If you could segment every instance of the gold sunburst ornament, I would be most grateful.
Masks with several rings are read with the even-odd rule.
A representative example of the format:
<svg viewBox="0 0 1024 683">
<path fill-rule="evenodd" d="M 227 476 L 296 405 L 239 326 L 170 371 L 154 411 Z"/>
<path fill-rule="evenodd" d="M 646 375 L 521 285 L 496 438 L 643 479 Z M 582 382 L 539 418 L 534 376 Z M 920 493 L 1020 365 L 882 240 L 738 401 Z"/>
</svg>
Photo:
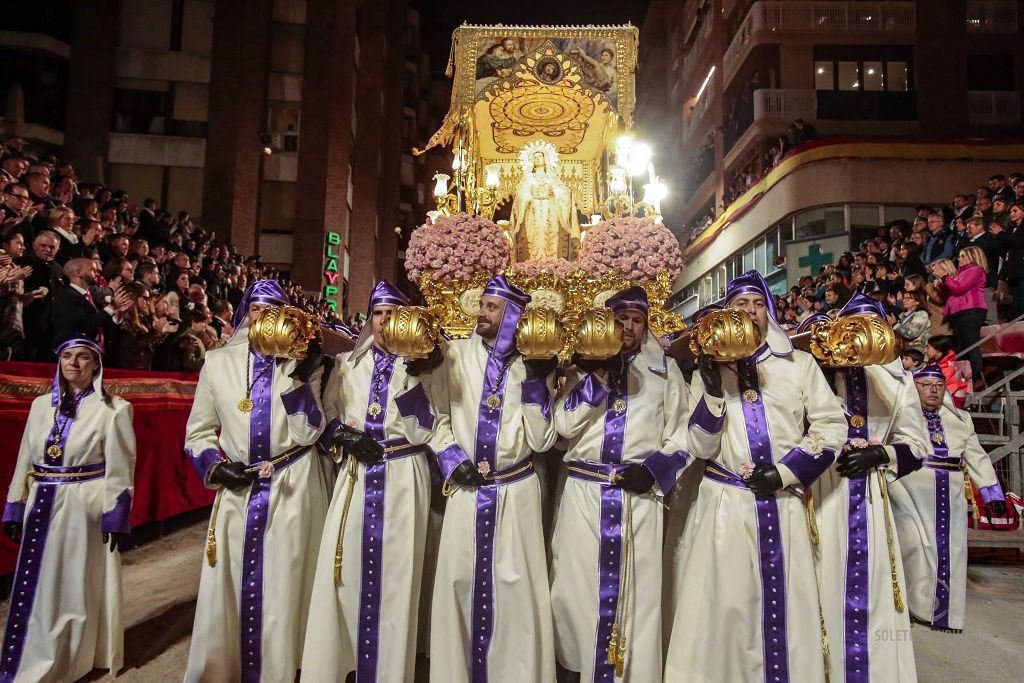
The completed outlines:
<svg viewBox="0 0 1024 683">
<path fill-rule="evenodd" d="M 756 403 L 758 399 L 758 392 L 752 389 L 747 389 L 742 394 L 742 400 L 746 403 L 751 404 Z"/>
<path fill-rule="evenodd" d="M 850 418 L 850 425 L 854 428 L 859 429 L 863 427 L 866 423 L 866 419 L 862 415 L 856 414 Z"/>
<path fill-rule="evenodd" d="M 254 407 L 254 402 L 247 395 L 246 397 L 238 401 L 237 406 L 238 410 L 243 413 L 248 413 L 252 411 Z"/>
<path fill-rule="evenodd" d="M 497 395 L 492 394 L 485 399 L 485 403 L 487 407 L 491 410 L 495 410 L 500 407 L 501 403 L 501 398 Z"/>
<path fill-rule="evenodd" d="M 382 406 L 377 402 L 372 402 L 368 407 L 367 412 L 371 417 L 375 417 L 381 414 L 382 410 Z"/>
<path fill-rule="evenodd" d="M 615 412 L 620 415 L 626 411 L 627 407 L 626 401 L 620 398 L 614 401 L 612 407 Z"/>
<path fill-rule="evenodd" d="M 47 456 L 53 459 L 59 459 L 62 455 L 63 452 L 61 446 L 57 444 L 51 444 L 46 450 Z"/>
</svg>

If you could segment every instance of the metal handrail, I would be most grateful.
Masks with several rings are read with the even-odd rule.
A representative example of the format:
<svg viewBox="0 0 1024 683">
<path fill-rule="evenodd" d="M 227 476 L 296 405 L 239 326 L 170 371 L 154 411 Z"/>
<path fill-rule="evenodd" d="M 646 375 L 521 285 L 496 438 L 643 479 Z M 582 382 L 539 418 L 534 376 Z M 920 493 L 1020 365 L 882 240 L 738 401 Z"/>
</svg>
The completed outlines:
<svg viewBox="0 0 1024 683">
<path fill-rule="evenodd" d="M 1023 313 L 1011 321 L 996 326 L 998 329 L 965 349 L 957 353 L 957 360 L 966 360 L 963 356 L 974 349 L 979 347 L 989 340 L 998 335 L 1002 327 L 1014 324 L 1015 323 L 1024 320 L 1024 313 Z"/>
</svg>

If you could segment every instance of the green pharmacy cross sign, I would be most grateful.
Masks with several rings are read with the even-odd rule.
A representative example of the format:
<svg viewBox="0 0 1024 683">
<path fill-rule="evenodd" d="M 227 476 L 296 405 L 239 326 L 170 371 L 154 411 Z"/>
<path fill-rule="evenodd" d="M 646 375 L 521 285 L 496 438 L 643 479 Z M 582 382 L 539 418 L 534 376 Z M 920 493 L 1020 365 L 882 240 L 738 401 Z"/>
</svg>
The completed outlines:
<svg viewBox="0 0 1024 683">
<path fill-rule="evenodd" d="M 809 245 L 807 255 L 798 258 L 798 265 L 802 268 L 806 267 L 810 269 L 811 274 L 817 273 L 822 266 L 829 265 L 833 262 L 834 254 L 831 252 L 822 253 L 820 244 L 817 243 Z"/>
</svg>

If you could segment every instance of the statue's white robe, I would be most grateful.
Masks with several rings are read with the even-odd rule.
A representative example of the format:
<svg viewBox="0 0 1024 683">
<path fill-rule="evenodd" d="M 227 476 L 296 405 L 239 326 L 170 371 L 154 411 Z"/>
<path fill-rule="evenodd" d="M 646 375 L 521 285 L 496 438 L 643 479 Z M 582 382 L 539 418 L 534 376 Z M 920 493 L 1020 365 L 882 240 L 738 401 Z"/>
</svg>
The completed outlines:
<svg viewBox="0 0 1024 683">
<path fill-rule="evenodd" d="M 357 683 L 400 683 L 414 679 L 417 622 L 429 509 L 430 469 L 424 449 L 406 448 L 393 452 L 411 455 L 370 465 L 345 460 L 342 452 L 335 456 L 342 465 L 328 512 L 319 552 L 302 663 L 302 681 L 332 683 L 343 680 L 358 667 Z M 370 434 L 368 408 L 371 402 L 374 355 L 368 350 L 353 361 L 349 353 L 339 355 L 324 394 L 325 417 L 330 425 L 335 419 Z M 406 374 L 404 360 L 397 358 L 386 384 L 386 400 L 382 400 L 384 391 L 378 389 L 377 396 L 384 412 L 377 417 L 387 442 L 403 439 L 416 444 L 424 443 L 427 435 L 418 429 L 407 430 L 394 399 L 419 385 L 417 379 Z M 334 567 L 340 538 L 342 546 L 341 585 L 335 586 Z M 424 411 L 430 411 L 421 390 L 418 394 Z M 344 532 L 340 527 L 347 506 L 348 510 Z M 368 473 L 373 481 L 367 491 Z M 366 552 L 364 540 L 374 552 Z"/>
<path fill-rule="evenodd" d="M 885 512 L 877 473 L 873 471 L 867 477 L 853 480 L 840 476 L 834 465 L 812 486 L 821 540 L 816 550 L 824 620 L 830 643 L 829 668 L 831 681 L 917 681 L 908 610 L 896 610 L 887 538 Z M 918 467 L 926 450 L 927 435 L 922 425 L 920 402 L 911 374 L 904 372 L 898 361 L 886 366 L 868 366 L 862 369 L 866 386 L 866 414 L 849 404 L 847 391 L 851 370 L 836 371 L 836 388 L 849 420 L 856 414 L 865 419 L 866 442 L 884 445 L 891 462 L 878 468 L 888 483 Z M 896 572 L 901 590 L 906 595 L 898 538 L 894 530 L 892 538 Z"/>
<path fill-rule="evenodd" d="M 511 483 L 477 489 L 456 488 L 447 499 L 432 596 L 430 646 L 430 679 L 450 683 L 467 683 L 484 679 L 492 683 L 551 682 L 555 675 L 550 597 L 543 529 L 540 485 L 535 474 Z M 488 355 L 480 338 L 475 335 L 448 343 L 444 362 L 429 378 L 429 392 L 436 420 L 429 444 L 437 456 L 444 480 L 467 457 L 476 463 L 482 459 L 477 451 L 478 427 L 481 423 L 481 406 Z M 527 380 L 523 361 L 517 357 L 508 368 L 500 411 L 496 447 L 491 459 L 494 471 L 513 472 L 534 453 L 543 453 L 553 446 L 556 436 L 550 417 L 553 388 L 550 380 Z M 493 532 L 478 523 L 478 509 L 483 509 L 493 500 L 495 508 Z M 479 545 L 491 544 L 491 555 L 480 570 Z M 481 644 L 478 629 L 489 629 L 490 639 Z"/>
<path fill-rule="evenodd" d="M 252 464 L 275 457 L 293 448 L 305 446 L 301 457 L 239 493 L 223 489 L 216 517 L 216 566 L 210 566 L 204 552 L 194 627 L 184 681 L 192 682 L 252 681 L 292 683 L 299 668 L 318 549 L 329 500 L 327 480 L 314 446 L 324 427 L 320 396 L 320 370 L 305 384 L 289 377 L 296 362 L 271 359 L 264 365 L 255 356 L 252 363 L 254 411 L 243 414 L 236 406 L 246 393 L 246 343 L 230 344 L 207 354 L 186 429 L 186 449 L 202 479 L 209 485 L 209 472 L 224 453 L 229 460 Z"/>
<path fill-rule="evenodd" d="M 964 477 L 961 470 L 932 466 L 927 461 L 923 468 L 900 479 L 889 488 L 906 578 L 907 590 L 905 598 L 913 618 L 938 629 L 958 631 L 964 628 L 967 582 L 967 506 Z M 943 442 L 931 444 L 929 456 L 934 458 L 943 447 L 948 451 L 940 457 L 961 458 L 985 503 L 1005 497 L 991 461 L 979 442 L 970 416 L 956 407 L 947 393 L 938 411 L 943 433 Z"/>
<path fill-rule="evenodd" d="M 64 682 L 77 680 L 96 668 L 117 671 L 123 665 L 123 615 L 120 552 L 111 553 L 102 540 L 102 531 L 129 532 L 128 519 L 134 487 L 135 447 L 131 404 L 118 397 L 103 398 L 95 392 L 82 400 L 63 449 L 62 467 L 106 463 L 103 478 L 54 486 L 49 519 L 36 517 L 42 486 L 29 476 L 33 464 L 44 464 L 47 438 L 53 428 L 55 407 L 49 393 L 36 398 L 31 406 L 7 498 L 4 521 L 24 521 L 23 537 L 9 607 L 16 608 L 21 601 L 31 606 L 27 620 L 13 618 L 14 609 L 9 612 L 2 657 L 8 657 L 13 632 L 22 632 L 24 640 L 20 661 L 12 671 L 5 660 L 0 680 Z M 36 587 L 33 595 L 18 592 L 25 589 L 26 571 L 35 575 Z M 42 534 L 40 545 L 32 542 L 34 533 Z"/>
<path fill-rule="evenodd" d="M 617 393 L 588 373 L 570 377 L 553 413 L 557 432 L 569 442 L 565 462 L 582 461 L 607 464 L 645 463 L 657 481 L 651 492 L 639 496 L 610 485 L 568 476 L 557 511 L 552 544 L 552 601 L 557 659 L 564 668 L 581 673 L 582 681 L 602 681 L 615 668 L 606 661 L 608 649 L 620 574 L 625 564 L 618 549 L 624 548 L 623 506 L 631 505 L 634 557 L 632 577 L 626 588 L 627 608 L 616 637 L 626 637 L 623 681 L 637 683 L 662 680 L 662 563 L 651 559 L 661 558 L 664 522 L 663 501 L 690 457 L 685 452 L 687 387 L 677 364 L 661 355 L 658 369 L 651 368 L 642 354 L 628 365 L 625 420 L 613 409 Z"/>
<path fill-rule="evenodd" d="M 706 396 L 699 373 L 694 373 L 691 384 L 688 452 L 706 461 L 707 470 L 719 465 L 737 476 L 752 459 L 752 442 L 775 463 L 787 487 L 763 502 L 756 502 L 751 490 L 705 477 L 688 514 L 676 564 L 674 618 L 665 667 L 664 683 L 721 683 L 725 681 L 825 681 L 825 672 L 812 548 L 799 486 L 807 486 L 830 464 L 846 438 L 846 423 L 840 405 L 813 358 L 800 350 L 774 354 L 767 346 L 753 358 L 764 414 L 755 424 L 744 415 L 753 403 L 745 403 L 737 362 L 720 365 L 724 399 Z"/>
</svg>

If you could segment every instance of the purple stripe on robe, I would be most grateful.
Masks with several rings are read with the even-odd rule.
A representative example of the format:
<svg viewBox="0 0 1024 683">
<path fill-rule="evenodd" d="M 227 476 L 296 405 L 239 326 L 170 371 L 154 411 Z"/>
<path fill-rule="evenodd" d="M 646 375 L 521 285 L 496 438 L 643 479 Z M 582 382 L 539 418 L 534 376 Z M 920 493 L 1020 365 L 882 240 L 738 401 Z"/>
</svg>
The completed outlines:
<svg viewBox="0 0 1024 683">
<path fill-rule="evenodd" d="M 360 683 L 371 683 L 376 681 L 379 662 L 380 617 L 383 573 L 383 547 L 387 461 L 382 461 L 365 467 L 361 554 L 361 585 L 356 653 L 357 657 L 356 680 Z M 374 347 L 374 366 L 367 403 L 368 407 L 375 401 L 384 409 L 376 415 L 365 413 L 364 432 L 382 444 L 386 441 L 384 426 L 388 410 L 390 386 L 396 356 L 381 353 Z M 380 390 L 374 396 L 374 387 L 379 379 Z"/>
<path fill-rule="evenodd" d="M 485 486 L 477 490 L 476 497 L 476 517 L 475 524 L 476 546 L 472 612 L 470 627 L 471 639 L 472 683 L 487 683 L 489 677 L 488 658 L 494 623 L 493 568 L 494 543 L 497 524 L 498 486 Z M 496 471 L 496 455 L 508 373 L 501 372 L 504 363 L 512 359 L 499 357 L 488 349 L 488 357 L 478 410 L 478 421 L 474 457 L 474 464 L 486 462 L 492 471 Z M 494 409 L 487 407 L 488 388 L 492 388 L 501 401 L 500 405 Z"/>
<path fill-rule="evenodd" d="M 24 522 L 26 503 L 23 501 L 8 501 L 5 506 L 3 515 L 2 522 L 16 522 L 20 523 Z"/>
<path fill-rule="evenodd" d="M 922 459 L 915 457 L 909 445 L 905 444 L 892 444 L 896 457 L 896 477 L 899 478 L 916 471 L 922 467 Z"/>
<path fill-rule="evenodd" d="M 866 494 L 869 484 L 867 475 L 857 478 L 846 478 L 848 485 L 848 531 L 845 582 L 844 616 L 845 678 L 846 683 L 869 683 L 869 663 L 868 627 L 869 619 L 869 556 L 868 533 L 868 505 Z M 848 424 L 848 439 L 867 439 L 869 435 L 867 420 L 868 413 L 867 382 L 863 368 L 851 368 L 846 371 L 846 387 L 848 412 L 850 416 L 858 415 L 864 418 L 864 422 L 858 427 Z"/>
<path fill-rule="evenodd" d="M 299 414 L 305 415 L 309 426 L 314 429 L 318 429 L 323 424 L 323 415 L 311 385 L 308 383 L 304 383 L 290 391 L 281 394 L 281 399 L 288 416 L 292 417 Z"/>
<path fill-rule="evenodd" d="M 789 677 L 785 560 L 776 495 L 754 499 L 756 517 L 762 604 L 762 643 L 765 681 L 786 683 Z M 750 357 L 736 362 L 740 393 L 751 390 L 757 394 L 754 402 L 742 401 L 748 444 L 753 464 L 757 466 L 773 464 L 771 442 L 760 388 L 756 361 Z"/>
<path fill-rule="evenodd" d="M 717 434 L 721 432 L 724 426 L 725 420 L 724 409 L 721 416 L 715 416 L 706 403 L 705 396 L 702 395 L 689 420 L 688 427 L 692 428 L 696 427 L 709 434 Z"/>
<path fill-rule="evenodd" d="M 550 421 L 552 397 L 548 389 L 546 379 L 541 378 L 523 380 L 521 387 L 521 403 L 525 405 L 528 404 L 540 406 L 543 417 L 546 421 Z"/>
<path fill-rule="evenodd" d="M 939 628 L 949 628 L 951 561 L 951 544 L 950 471 L 935 470 L 935 502 L 937 570 L 932 625 Z"/>
<path fill-rule="evenodd" d="M 600 406 L 603 401 L 607 399 L 609 390 L 603 383 L 596 379 L 593 374 L 587 373 L 573 388 L 566 399 L 564 406 L 565 410 L 571 412 L 577 409 L 582 402 L 596 408 Z"/>
<path fill-rule="evenodd" d="M 262 638 L 264 582 L 264 539 L 268 523 L 272 477 L 258 478 L 252 485 L 247 506 L 242 562 L 240 593 L 240 615 L 241 681 L 245 683 L 259 683 L 262 671 Z M 271 438 L 273 395 L 273 381 L 276 373 L 275 358 L 253 352 L 252 372 L 255 378 L 250 395 L 255 407 L 250 413 L 249 464 L 254 465 L 272 459 Z"/>
<path fill-rule="evenodd" d="M 196 454 L 190 449 L 186 449 L 186 453 L 191 463 L 197 472 L 204 484 L 208 482 L 209 473 L 213 466 L 221 462 L 222 458 L 220 450 L 216 448 L 208 448 Z"/>
<path fill-rule="evenodd" d="M 24 650 L 28 625 L 35 599 L 57 490 L 60 485 L 35 481 L 35 497 L 27 518 L 24 519 L 23 533 L 9 603 L 9 610 L 0 658 L 0 681 L 4 682 L 16 680 Z M 61 447 L 61 455 L 55 459 L 44 453 L 44 461 L 51 465 L 62 465 L 68 437 L 76 418 L 70 416 L 56 443 Z M 86 391 L 78 394 L 75 409 L 76 416 L 78 406 Z M 53 442 L 47 438 L 44 449 Z"/>
<path fill-rule="evenodd" d="M 622 569 L 622 516 L 623 494 L 621 489 L 610 487 L 601 491 L 601 534 L 598 560 L 599 594 L 597 634 L 594 673 L 594 680 L 614 680 L 615 665 L 608 662 L 608 651 L 619 595 L 620 574 Z M 604 420 L 604 438 L 602 443 L 601 462 L 607 464 L 620 464 L 622 460 L 628 410 L 628 384 L 629 364 L 624 364 L 609 372 L 609 385 Z M 624 401 L 626 409 L 618 412 L 612 408 L 618 400 Z"/>
<path fill-rule="evenodd" d="M 649 455 L 642 464 L 650 471 L 655 478 L 662 492 L 667 495 L 676 482 L 680 471 L 684 469 L 690 457 L 685 451 L 680 450 L 669 454 L 661 451 L 657 451 Z"/>
<path fill-rule="evenodd" d="M 131 525 L 129 519 L 132 503 L 132 494 L 125 488 L 116 498 L 114 507 L 110 510 L 102 513 L 101 531 L 105 532 L 128 533 L 131 531 Z"/>
<path fill-rule="evenodd" d="M 824 449 L 819 453 L 812 453 L 798 447 L 793 449 L 780 459 L 779 463 L 791 470 L 804 487 L 809 487 L 832 465 L 836 457 L 836 452 L 832 449 Z"/>
<path fill-rule="evenodd" d="M 424 386 L 420 383 L 395 398 L 395 404 L 403 418 L 415 418 L 419 427 L 424 430 L 433 431 L 435 423 L 435 417 L 425 392 Z"/>
</svg>

